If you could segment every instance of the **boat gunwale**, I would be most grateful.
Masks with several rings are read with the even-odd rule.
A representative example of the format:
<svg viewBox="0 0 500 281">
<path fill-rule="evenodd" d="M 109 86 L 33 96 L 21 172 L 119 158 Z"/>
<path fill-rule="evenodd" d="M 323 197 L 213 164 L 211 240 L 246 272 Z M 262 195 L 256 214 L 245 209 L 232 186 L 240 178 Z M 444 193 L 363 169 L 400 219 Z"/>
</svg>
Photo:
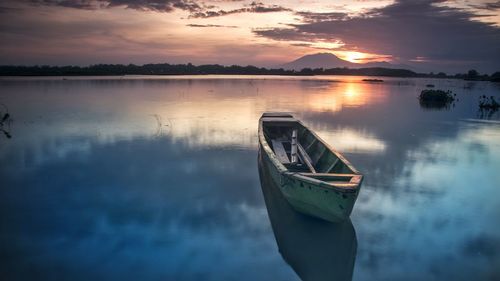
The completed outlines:
<svg viewBox="0 0 500 281">
<path fill-rule="evenodd" d="M 311 177 L 302 175 L 299 173 L 289 172 L 285 172 L 284 174 L 292 177 L 299 181 L 300 181 L 314 185 L 319 188 L 322 188 L 326 190 L 330 190 L 333 189 L 340 192 L 345 193 L 354 193 L 357 191 L 360 184 L 358 183 L 348 183 L 350 182 L 342 183 L 336 182 L 334 183 L 325 181 Z"/>
<path fill-rule="evenodd" d="M 335 149 L 328 144 L 302 122 L 291 115 L 286 117 L 264 116 L 267 113 L 264 113 L 259 120 L 259 142 L 275 167 L 277 168 L 279 173 L 285 175 L 295 178 L 297 180 L 307 182 L 321 188 L 330 189 L 346 193 L 354 193 L 359 190 L 359 187 L 363 179 L 363 175 L 355 168 L 352 165 L 348 160 Z M 349 168 L 351 169 L 353 178 L 349 182 L 343 183 L 334 183 L 321 180 L 303 174 L 309 174 L 307 173 L 290 172 L 277 158 L 277 157 L 267 141 L 264 134 L 264 118 L 269 118 L 273 118 L 272 122 L 295 122 L 301 125 L 309 132 L 329 150 L 341 161 Z M 319 173 L 318 176 L 326 175 L 329 173 Z M 278 119 L 284 119 L 281 121 Z"/>
</svg>

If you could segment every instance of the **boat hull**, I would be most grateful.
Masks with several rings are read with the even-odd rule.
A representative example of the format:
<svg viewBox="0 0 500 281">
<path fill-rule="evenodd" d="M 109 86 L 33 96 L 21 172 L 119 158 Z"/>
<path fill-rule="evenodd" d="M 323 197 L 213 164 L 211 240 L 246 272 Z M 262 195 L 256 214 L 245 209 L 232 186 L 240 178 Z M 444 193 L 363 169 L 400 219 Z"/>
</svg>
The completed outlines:
<svg viewBox="0 0 500 281">
<path fill-rule="evenodd" d="M 263 163 L 270 173 L 272 179 L 287 200 L 294 209 L 302 213 L 332 222 L 340 222 L 349 218 L 360 189 L 344 191 L 333 189 L 324 185 L 321 181 L 316 181 L 285 170 L 280 170 L 266 150 L 263 147 L 261 142 L 259 148 L 263 159 Z"/>
</svg>

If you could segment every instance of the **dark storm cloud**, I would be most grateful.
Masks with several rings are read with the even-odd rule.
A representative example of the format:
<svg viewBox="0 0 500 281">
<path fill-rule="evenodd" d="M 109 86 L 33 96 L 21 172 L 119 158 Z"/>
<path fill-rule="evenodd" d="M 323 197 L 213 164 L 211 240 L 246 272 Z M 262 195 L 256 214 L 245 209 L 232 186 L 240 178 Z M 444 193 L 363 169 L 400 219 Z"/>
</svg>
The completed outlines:
<svg viewBox="0 0 500 281">
<path fill-rule="evenodd" d="M 232 14 L 245 13 L 266 13 L 275 12 L 292 11 L 291 9 L 277 5 L 266 5 L 261 2 L 252 2 L 251 4 L 245 7 L 237 9 L 229 10 L 210 10 L 193 13 L 190 17 L 195 18 L 207 18 L 223 16 Z"/>
<path fill-rule="evenodd" d="M 280 41 L 307 41 L 342 40 L 348 48 L 357 48 L 362 51 L 383 54 L 389 54 L 404 61 L 409 61 L 421 56 L 428 60 L 448 64 L 487 63 L 500 66 L 500 28 L 490 24 L 472 20 L 477 15 L 460 9 L 434 5 L 440 1 L 413 1 L 401 0 L 382 8 L 373 9 L 360 16 L 348 17 L 341 15 L 315 14 L 311 12 L 302 14 L 303 23 L 291 25 L 287 28 L 257 29 L 253 31 L 256 35 Z"/>
</svg>

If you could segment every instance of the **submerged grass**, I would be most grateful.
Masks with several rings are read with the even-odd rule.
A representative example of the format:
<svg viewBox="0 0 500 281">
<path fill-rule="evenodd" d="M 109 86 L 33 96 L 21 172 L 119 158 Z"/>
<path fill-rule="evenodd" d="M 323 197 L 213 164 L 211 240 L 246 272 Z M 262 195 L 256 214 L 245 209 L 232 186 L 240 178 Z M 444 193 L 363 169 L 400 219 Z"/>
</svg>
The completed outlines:
<svg viewBox="0 0 500 281">
<path fill-rule="evenodd" d="M 0 132 L 4 133 L 5 136 L 10 139 L 12 137 L 10 133 L 10 125 L 12 121 L 12 119 L 8 111 L 8 109 L 4 104 L 0 104 L 1 106 L 5 108 L 5 112 L 1 112 L 0 110 L 0 116 L 2 116 L 0 120 Z"/>
</svg>

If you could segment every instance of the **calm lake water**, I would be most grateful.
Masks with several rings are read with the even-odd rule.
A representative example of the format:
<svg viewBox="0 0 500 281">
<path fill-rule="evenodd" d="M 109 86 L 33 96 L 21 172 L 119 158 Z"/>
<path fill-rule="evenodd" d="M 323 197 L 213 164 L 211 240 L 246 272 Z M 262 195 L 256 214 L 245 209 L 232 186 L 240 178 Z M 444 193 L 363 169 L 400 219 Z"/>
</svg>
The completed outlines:
<svg viewBox="0 0 500 281">
<path fill-rule="evenodd" d="M 478 111 L 478 100 L 481 95 L 500 97 L 500 84 L 456 80 L 385 78 L 383 83 L 362 82 L 362 77 L 185 76 L 171 77 L 0 78 L 0 112 L 8 108 L 13 121 L 3 127 L 12 137 L 0 136 L 0 274 L 3 280 L 286 280 L 444 280 L 500 280 L 500 113 Z M 264 111 L 290 111 L 349 159 L 366 177 L 349 223 L 337 225 L 320 221 L 294 212 L 258 166 L 257 120 Z M 430 83 L 457 94 L 458 102 L 445 109 L 422 108 L 416 96 Z"/>
</svg>

